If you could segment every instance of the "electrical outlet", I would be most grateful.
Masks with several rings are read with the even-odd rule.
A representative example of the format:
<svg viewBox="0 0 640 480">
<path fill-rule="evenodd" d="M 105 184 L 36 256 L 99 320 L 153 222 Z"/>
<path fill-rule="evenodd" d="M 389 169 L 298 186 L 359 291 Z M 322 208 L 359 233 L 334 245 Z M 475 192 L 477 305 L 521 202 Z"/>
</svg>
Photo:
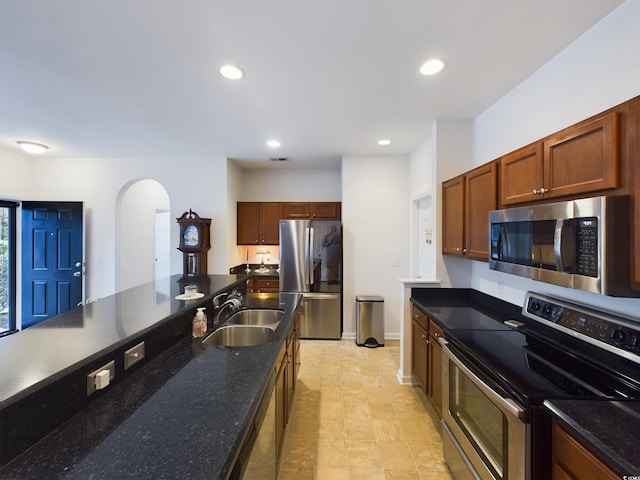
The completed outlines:
<svg viewBox="0 0 640 480">
<path fill-rule="evenodd" d="M 96 385 L 96 376 L 105 370 L 109 372 L 109 376 L 108 381 L 104 378 L 104 374 L 102 374 L 103 378 L 100 379 L 101 388 L 105 388 L 111 381 L 115 379 L 115 361 L 112 361 L 97 369 L 87 375 L 87 396 L 89 396 L 99 389 Z"/>
</svg>

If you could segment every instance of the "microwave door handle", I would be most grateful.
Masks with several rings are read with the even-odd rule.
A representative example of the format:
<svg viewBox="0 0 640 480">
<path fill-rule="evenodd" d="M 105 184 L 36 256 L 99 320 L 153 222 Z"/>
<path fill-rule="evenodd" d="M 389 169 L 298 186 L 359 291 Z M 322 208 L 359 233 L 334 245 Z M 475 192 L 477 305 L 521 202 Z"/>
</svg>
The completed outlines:
<svg viewBox="0 0 640 480">
<path fill-rule="evenodd" d="M 556 222 L 554 234 L 554 253 L 556 268 L 557 272 L 564 272 L 564 264 L 562 256 L 562 242 L 563 236 L 562 236 L 564 224 L 564 219 L 557 219 Z"/>
<path fill-rule="evenodd" d="M 510 237 L 506 234 L 506 229 L 503 223 L 500 226 L 500 241 L 499 250 L 500 260 L 508 259 L 512 258 L 510 254 L 511 250 L 509 240 Z"/>
</svg>

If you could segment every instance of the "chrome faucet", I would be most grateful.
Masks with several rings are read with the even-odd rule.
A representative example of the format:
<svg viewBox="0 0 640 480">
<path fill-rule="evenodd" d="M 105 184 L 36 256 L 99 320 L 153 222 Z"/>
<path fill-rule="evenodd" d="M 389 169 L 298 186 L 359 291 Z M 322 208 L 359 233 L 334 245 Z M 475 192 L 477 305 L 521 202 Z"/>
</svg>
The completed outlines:
<svg viewBox="0 0 640 480">
<path fill-rule="evenodd" d="M 221 298 L 229 295 L 229 292 L 224 292 L 215 296 L 213 300 L 213 307 L 215 308 L 219 308 L 220 306 L 220 302 Z"/>
<path fill-rule="evenodd" d="M 214 327 L 219 326 L 221 314 L 229 307 L 232 311 L 238 310 L 241 305 L 242 294 L 236 290 L 234 290 L 222 304 L 218 306 L 216 304 L 216 298 L 219 302 L 219 297 L 226 295 L 226 293 L 218 295 L 214 299 L 214 307 L 216 307 L 215 317 L 213 323 Z"/>
</svg>

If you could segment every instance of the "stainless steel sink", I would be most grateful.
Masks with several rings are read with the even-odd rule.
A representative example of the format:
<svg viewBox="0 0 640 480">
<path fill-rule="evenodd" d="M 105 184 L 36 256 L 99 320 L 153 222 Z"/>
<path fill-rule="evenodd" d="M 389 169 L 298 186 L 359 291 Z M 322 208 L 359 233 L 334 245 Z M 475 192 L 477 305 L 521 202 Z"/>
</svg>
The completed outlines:
<svg viewBox="0 0 640 480">
<path fill-rule="evenodd" d="M 264 326 L 268 326 L 274 330 L 282 319 L 284 314 L 283 310 L 274 309 L 252 308 L 247 309 L 238 310 L 229 317 L 225 323 L 225 325 L 241 325 Z"/>
<path fill-rule="evenodd" d="M 240 347 L 249 346 L 253 346 L 261 344 L 269 340 L 274 333 L 274 329 L 265 326 L 247 325 L 241 325 L 233 324 L 231 325 L 225 325 L 216 330 L 203 339 L 203 343 L 207 345 L 226 346 Z"/>
</svg>

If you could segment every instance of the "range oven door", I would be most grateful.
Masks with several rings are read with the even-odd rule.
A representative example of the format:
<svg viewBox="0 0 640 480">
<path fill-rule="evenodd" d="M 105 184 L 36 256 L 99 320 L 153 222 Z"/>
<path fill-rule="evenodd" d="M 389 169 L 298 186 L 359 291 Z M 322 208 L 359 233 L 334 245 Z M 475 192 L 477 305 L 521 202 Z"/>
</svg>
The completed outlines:
<svg viewBox="0 0 640 480">
<path fill-rule="evenodd" d="M 492 383 L 482 379 L 458 358 L 451 350 L 447 341 L 442 336 L 439 340 L 443 348 L 443 445 L 445 459 L 456 479 L 509 480 L 530 480 L 530 425 L 524 420 L 527 413 L 496 386 L 488 386 Z"/>
</svg>

